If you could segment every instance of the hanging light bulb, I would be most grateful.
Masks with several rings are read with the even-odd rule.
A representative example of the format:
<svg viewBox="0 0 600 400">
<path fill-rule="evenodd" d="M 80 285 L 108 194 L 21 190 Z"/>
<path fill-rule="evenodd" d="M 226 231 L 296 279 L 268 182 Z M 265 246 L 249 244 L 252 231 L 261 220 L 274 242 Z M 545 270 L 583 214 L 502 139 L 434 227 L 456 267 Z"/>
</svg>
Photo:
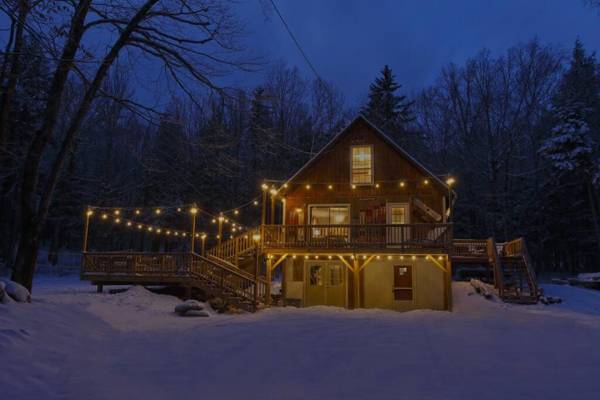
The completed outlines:
<svg viewBox="0 0 600 400">
<path fill-rule="evenodd" d="M 333 185 L 329 184 L 328 186 L 328 190 L 332 190 L 333 189 Z"/>
<path fill-rule="evenodd" d="M 142 224 L 138 224 L 137 227 L 137 228 L 141 230 L 143 227 L 143 225 Z"/>
<path fill-rule="evenodd" d="M 179 207 L 177 208 L 177 212 L 181 212 L 182 209 Z"/>
<path fill-rule="evenodd" d="M 309 184 L 305 185 L 305 188 L 308 190 L 312 189 L 311 188 L 311 186 L 312 185 Z"/>
<path fill-rule="evenodd" d="M 380 186 L 380 185 L 378 182 L 376 185 L 375 183 L 375 188 L 379 188 Z"/>
<path fill-rule="evenodd" d="M 240 212 L 236 209 L 235 211 L 234 209 L 234 215 L 238 215 L 239 213 Z"/>
<path fill-rule="evenodd" d="M 138 209 L 136 209 L 135 212 L 136 215 L 140 215 L 141 213 L 142 212 Z"/>
<path fill-rule="evenodd" d="M 120 210 L 116 209 L 118 210 L 114 210 L 114 215 L 118 215 L 116 216 L 120 215 Z"/>
<path fill-rule="evenodd" d="M 129 227 L 133 226 L 132 225 L 132 222 L 131 221 L 127 221 L 126 225 Z"/>
<path fill-rule="evenodd" d="M 405 182 L 403 181 L 402 180 L 399 184 L 400 187 L 405 187 Z"/>
<path fill-rule="evenodd" d="M 162 211 L 160 211 L 162 210 L 158 208 L 155 210 L 155 214 L 158 215 L 160 215 Z"/>
<path fill-rule="evenodd" d="M 160 234 L 162 230 L 159 228 L 157 230 L 156 228 L 156 233 Z"/>
<path fill-rule="evenodd" d="M 152 230 L 153 232 L 153 227 L 150 226 L 146 229 L 151 232 Z"/>
<path fill-rule="evenodd" d="M 106 213 L 103 213 L 101 218 L 105 220 L 109 217 L 108 216 Z"/>
<path fill-rule="evenodd" d="M 258 201 L 256 200 L 254 200 L 253 203 L 254 206 L 258 206 Z"/>
<path fill-rule="evenodd" d="M 429 184 L 429 180 L 427 179 L 426 179 L 423 181 L 424 185 L 428 185 Z"/>
<path fill-rule="evenodd" d="M 91 210 L 87 210 L 86 215 L 89 217 L 93 215 L 95 213 Z"/>
<path fill-rule="evenodd" d="M 169 231 L 168 229 L 166 232 L 166 235 L 170 235 L 171 233 L 170 229 Z"/>
<path fill-rule="evenodd" d="M 120 218 L 116 218 L 115 221 L 116 224 L 118 224 L 122 221 L 121 220 Z"/>
<path fill-rule="evenodd" d="M 185 232 L 183 232 L 182 235 L 183 237 L 187 237 L 187 233 Z"/>
<path fill-rule="evenodd" d="M 263 190 L 267 190 L 268 189 L 268 185 L 265 183 L 264 182 L 261 186 L 261 187 Z"/>
</svg>

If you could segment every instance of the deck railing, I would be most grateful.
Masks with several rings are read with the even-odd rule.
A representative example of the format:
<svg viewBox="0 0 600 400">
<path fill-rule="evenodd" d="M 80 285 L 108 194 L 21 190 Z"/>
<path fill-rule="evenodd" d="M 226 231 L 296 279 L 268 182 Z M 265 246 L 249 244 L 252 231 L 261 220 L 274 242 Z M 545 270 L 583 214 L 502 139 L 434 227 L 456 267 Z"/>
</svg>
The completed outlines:
<svg viewBox="0 0 600 400">
<path fill-rule="evenodd" d="M 362 250 L 373 249 L 396 251 L 447 251 L 452 245 L 452 224 L 416 223 L 418 224 L 382 224 L 360 225 L 356 224 L 346 225 L 264 225 L 262 244 L 265 249 L 332 249 L 349 250 L 358 249 Z"/>
<path fill-rule="evenodd" d="M 213 286 L 249 301 L 257 300 L 263 302 L 267 292 L 266 281 L 262 278 L 215 259 L 203 257 L 194 253 L 146 253 L 124 252 L 105 252 L 91 253 L 83 253 L 81 273 L 83 279 L 95 279 L 105 282 L 114 281 L 117 277 L 121 280 L 134 279 L 140 279 L 150 282 L 169 282 L 181 278 L 191 280 L 196 279 L 208 282 Z"/>
</svg>

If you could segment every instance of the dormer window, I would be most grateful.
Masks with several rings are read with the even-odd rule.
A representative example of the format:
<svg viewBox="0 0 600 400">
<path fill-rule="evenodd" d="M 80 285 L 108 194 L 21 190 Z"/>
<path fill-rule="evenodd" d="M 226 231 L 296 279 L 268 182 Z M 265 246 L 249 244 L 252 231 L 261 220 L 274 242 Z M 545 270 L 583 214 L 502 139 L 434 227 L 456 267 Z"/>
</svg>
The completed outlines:
<svg viewBox="0 0 600 400">
<path fill-rule="evenodd" d="M 351 184 L 366 185 L 373 184 L 373 151 L 372 146 L 369 145 L 351 146 Z"/>
</svg>

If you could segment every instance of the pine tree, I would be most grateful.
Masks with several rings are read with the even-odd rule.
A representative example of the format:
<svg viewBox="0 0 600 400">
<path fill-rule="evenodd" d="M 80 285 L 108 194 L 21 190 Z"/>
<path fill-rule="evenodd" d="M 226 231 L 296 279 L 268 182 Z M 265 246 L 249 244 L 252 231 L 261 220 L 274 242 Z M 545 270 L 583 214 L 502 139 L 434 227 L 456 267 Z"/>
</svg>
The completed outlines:
<svg viewBox="0 0 600 400">
<path fill-rule="evenodd" d="M 587 232 L 593 231 L 596 249 L 600 249 L 600 223 L 598 219 L 597 189 L 594 184 L 598 177 L 598 146 L 600 127 L 600 119 L 598 115 L 600 108 L 600 81 L 597 71 L 597 64 L 594 55 L 587 55 L 581 42 L 577 40 L 574 47 L 569 68 L 563 76 L 553 99 L 552 117 L 554 121 L 548 137 L 540 146 L 540 154 L 548 160 L 549 168 L 545 186 L 547 195 L 545 201 L 546 215 L 552 215 L 554 219 L 563 219 L 563 227 L 556 233 L 561 241 L 570 241 L 569 247 L 574 253 L 569 261 L 573 268 L 582 263 L 581 256 L 590 251 L 589 246 L 594 244 Z"/>
<path fill-rule="evenodd" d="M 397 92 L 402 86 L 396 82 L 394 74 L 388 65 L 385 65 L 381 72 L 381 76 L 375 79 L 369 88 L 369 99 L 367 105 L 363 108 L 363 112 L 368 119 L 386 131 L 393 131 L 414 120 L 411 108 L 414 102 L 407 101 L 406 96 L 397 94 Z"/>
</svg>

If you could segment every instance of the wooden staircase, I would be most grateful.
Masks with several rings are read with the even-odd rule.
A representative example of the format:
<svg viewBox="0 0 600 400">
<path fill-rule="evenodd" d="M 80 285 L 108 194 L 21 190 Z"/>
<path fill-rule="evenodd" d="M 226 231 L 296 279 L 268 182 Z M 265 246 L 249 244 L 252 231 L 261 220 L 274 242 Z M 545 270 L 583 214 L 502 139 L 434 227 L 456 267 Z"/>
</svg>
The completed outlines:
<svg viewBox="0 0 600 400">
<path fill-rule="evenodd" d="M 266 281 L 260 276 L 241 270 L 231 263 L 213 256 L 204 256 L 193 253 L 160 253 L 108 252 L 96 253 L 84 252 L 82 258 L 81 279 L 90 281 L 100 288 L 104 285 L 128 285 L 132 284 L 147 285 L 179 285 L 189 288 L 196 287 L 209 294 L 221 297 L 227 301 L 240 308 L 254 312 L 265 304 L 268 291 Z"/>
<path fill-rule="evenodd" d="M 454 241 L 452 260 L 457 263 L 471 263 L 488 265 L 492 268 L 494 284 L 501 299 L 506 302 L 526 304 L 536 304 L 539 297 L 539 291 L 534 270 L 527 249 L 524 238 L 520 238 L 504 243 L 497 243 L 493 237 L 486 240 L 470 239 L 459 239 Z"/>
<path fill-rule="evenodd" d="M 210 255 L 206 257 L 194 254 L 192 265 L 189 272 L 191 277 L 192 285 L 200 288 L 214 295 L 219 296 L 238 307 L 250 311 L 255 311 L 264 305 L 265 301 L 267 282 L 261 277 L 255 276 L 245 271 L 226 261 Z"/>
</svg>

